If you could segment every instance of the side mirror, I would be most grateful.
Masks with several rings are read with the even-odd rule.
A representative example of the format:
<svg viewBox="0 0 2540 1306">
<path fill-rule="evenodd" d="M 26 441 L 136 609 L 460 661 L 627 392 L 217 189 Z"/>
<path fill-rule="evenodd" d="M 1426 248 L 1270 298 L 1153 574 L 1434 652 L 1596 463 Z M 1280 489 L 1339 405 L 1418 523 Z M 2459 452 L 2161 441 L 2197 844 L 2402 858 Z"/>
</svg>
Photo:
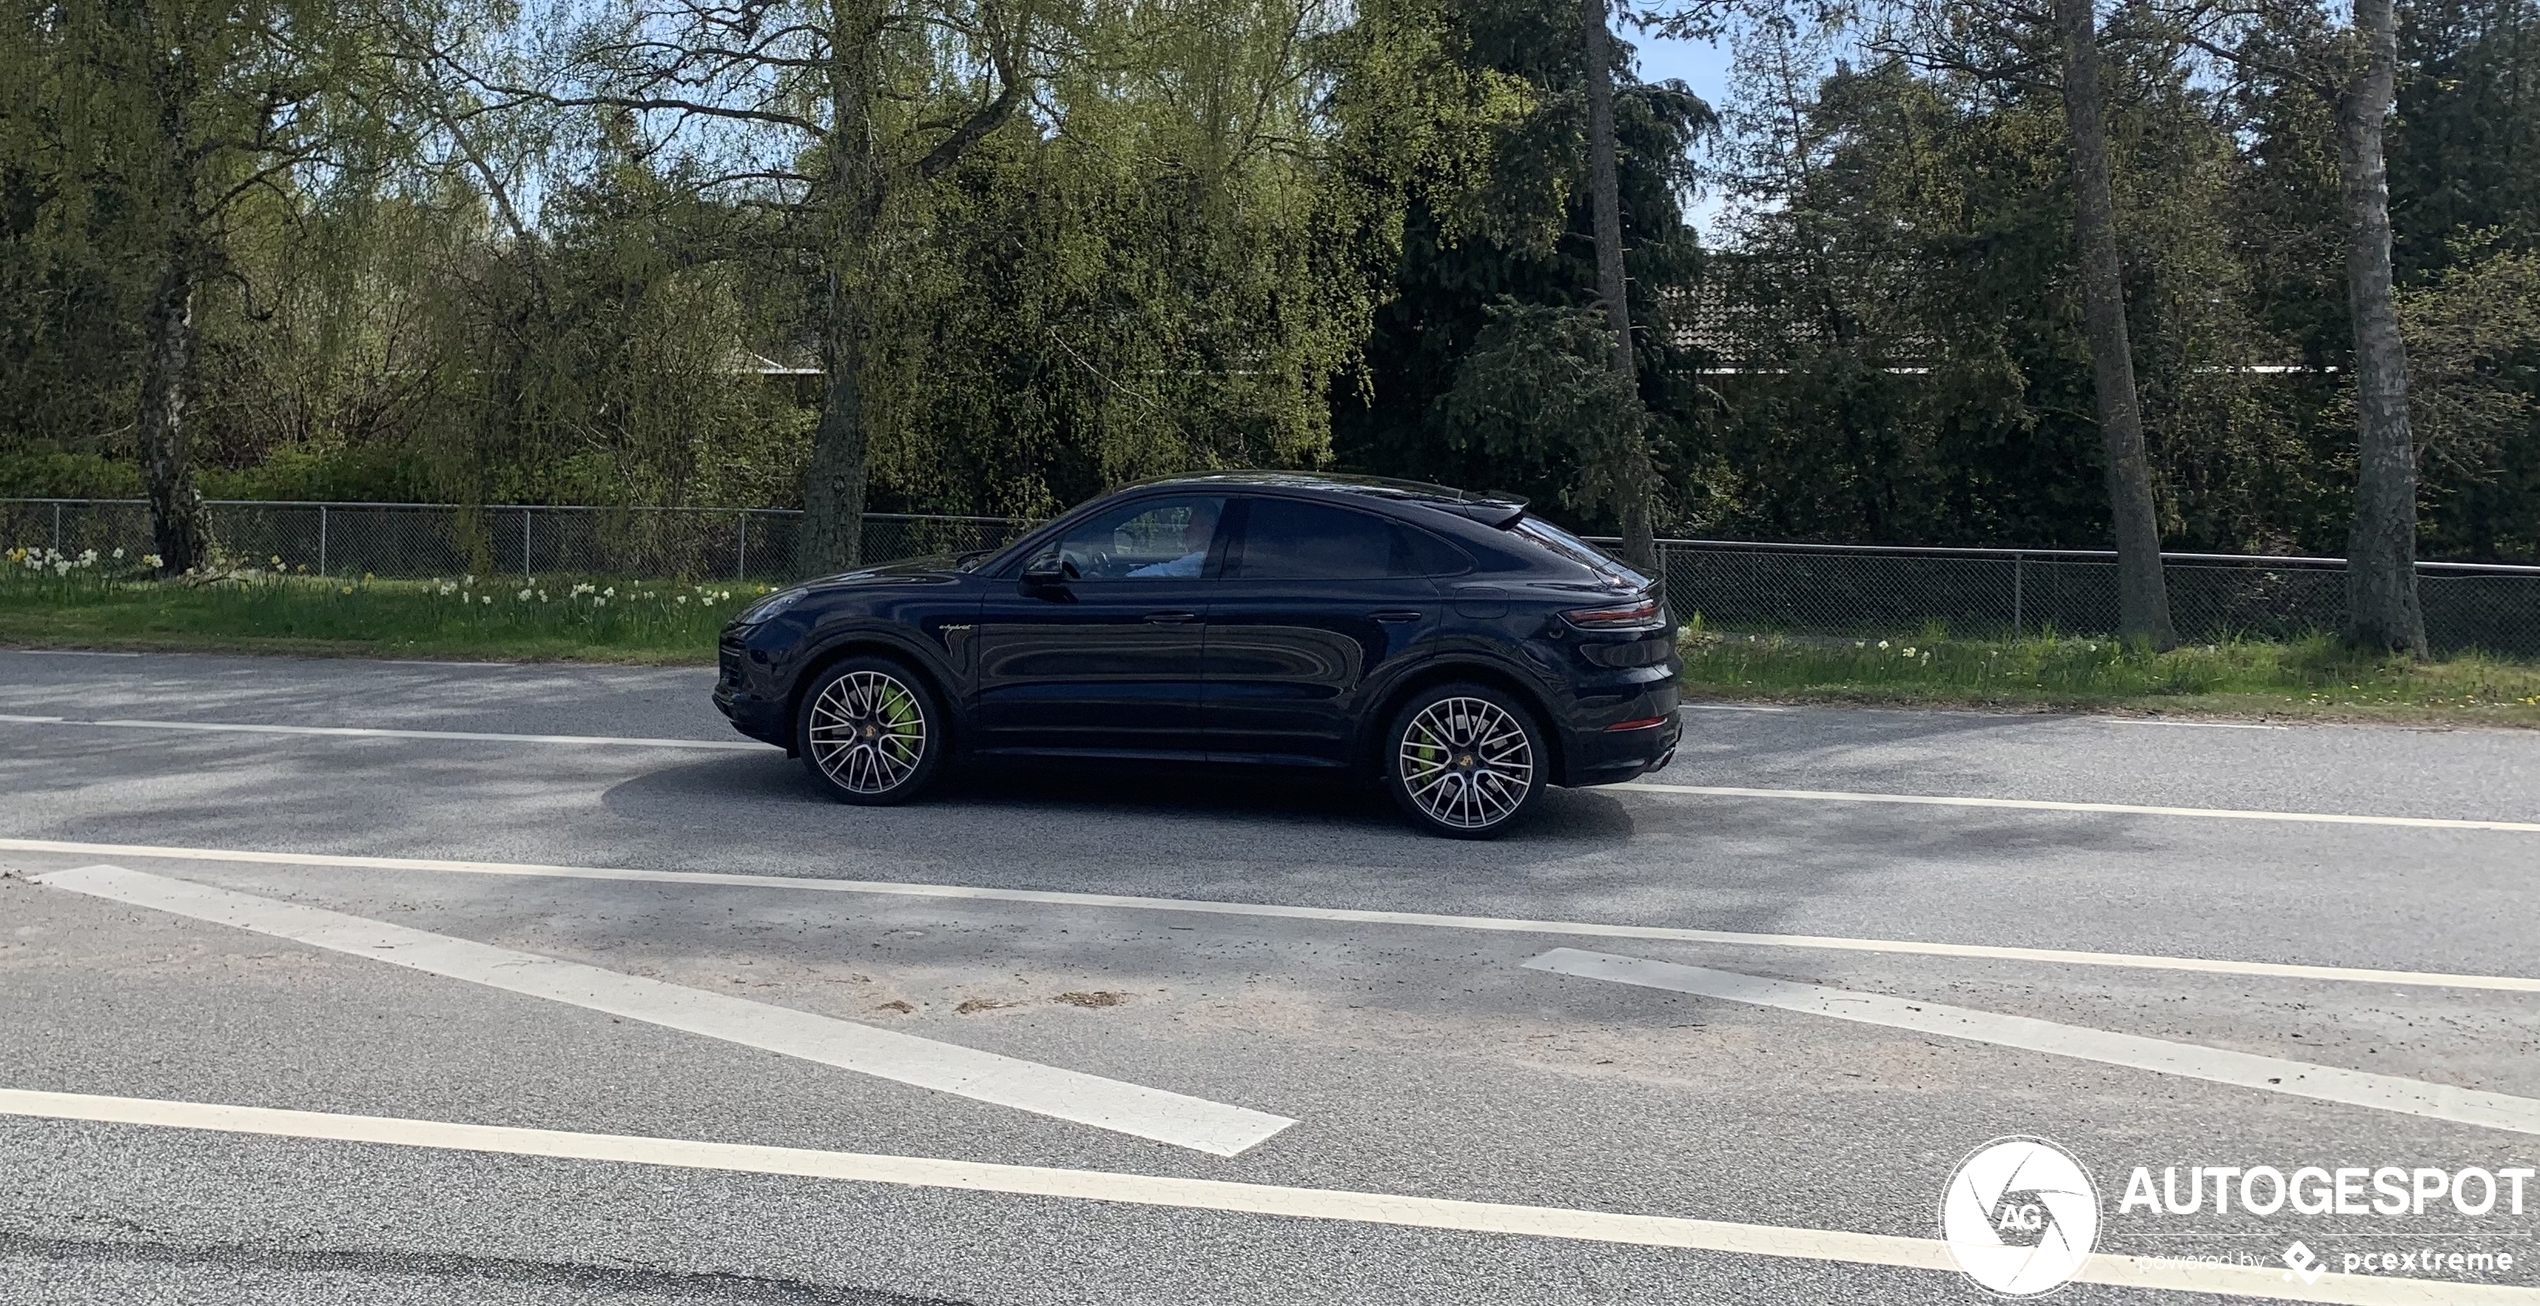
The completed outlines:
<svg viewBox="0 0 2540 1306">
<path fill-rule="evenodd" d="M 1068 578 L 1068 567 L 1058 552 L 1053 551 L 1028 561 L 1021 574 L 1021 579 L 1025 584 L 1035 586 L 1052 586 L 1063 585 Z"/>
</svg>

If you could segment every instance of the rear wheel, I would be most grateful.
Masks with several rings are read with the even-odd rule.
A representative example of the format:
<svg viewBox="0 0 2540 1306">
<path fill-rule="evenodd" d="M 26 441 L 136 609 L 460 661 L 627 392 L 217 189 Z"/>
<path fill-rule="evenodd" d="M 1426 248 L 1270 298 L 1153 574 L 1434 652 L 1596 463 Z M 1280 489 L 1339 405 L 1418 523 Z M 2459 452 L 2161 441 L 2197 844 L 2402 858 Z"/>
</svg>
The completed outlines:
<svg viewBox="0 0 2540 1306">
<path fill-rule="evenodd" d="M 1493 838 L 1530 805 L 1542 787 L 1549 755 L 1530 712 L 1507 694 L 1482 684 L 1460 683 L 1440 686 L 1418 695 L 1399 712 L 1387 736 L 1387 786 L 1413 823 L 1432 833 L 1461 838 Z"/>
<path fill-rule="evenodd" d="M 890 805 L 914 799 L 930 786 L 939 771 L 945 747 L 943 713 L 922 679 L 898 662 L 880 657 L 855 657 L 825 670 L 803 696 L 796 737 L 805 766 L 840 801 L 862 805 Z"/>
</svg>

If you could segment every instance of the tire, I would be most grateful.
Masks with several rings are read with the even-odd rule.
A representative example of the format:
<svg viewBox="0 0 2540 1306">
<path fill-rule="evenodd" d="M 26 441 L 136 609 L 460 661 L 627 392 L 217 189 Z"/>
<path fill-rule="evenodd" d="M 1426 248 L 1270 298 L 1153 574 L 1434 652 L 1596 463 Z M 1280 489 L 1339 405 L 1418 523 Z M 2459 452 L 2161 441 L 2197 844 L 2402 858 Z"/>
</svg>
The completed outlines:
<svg viewBox="0 0 2540 1306">
<path fill-rule="evenodd" d="M 1384 783 L 1413 824 L 1430 833 L 1453 838 L 1484 839 L 1497 837 L 1534 802 L 1544 785 L 1551 757 L 1531 711 L 1506 693 L 1479 683 L 1448 683 L 1414 696 L 1396 715 L 1385 736 Z"/>
<path fill-rule="evenodd" d="M 940 774 L 949 743 L 946 714 L 924 679 L 899 662 L 885 657 L 854 656 L 823 670 L 801 697 L 795 736 L 805 768 L 839 801 L 857 805 L 894 805 L 918 798 Z"/>
</svg>

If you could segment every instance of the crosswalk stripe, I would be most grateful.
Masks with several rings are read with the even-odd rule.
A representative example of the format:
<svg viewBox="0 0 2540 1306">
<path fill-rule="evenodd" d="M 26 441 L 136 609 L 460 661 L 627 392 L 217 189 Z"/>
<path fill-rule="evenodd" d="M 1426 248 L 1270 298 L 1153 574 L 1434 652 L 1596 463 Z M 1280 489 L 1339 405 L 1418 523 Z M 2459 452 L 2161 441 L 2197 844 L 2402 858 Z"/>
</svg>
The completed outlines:
<svg viewBox="0 0 2540 1306">
<path fill-rule="evenodd" d="M 1223 1156 L 1234 1156 L 1297 1123 L 1288 1118 L 806 1012 L 311 907 L 101 864 L 33 877 L 48 886 L 294 941 L 449 978 L 592 1010 L 964 1097 Z"/>
</svg>

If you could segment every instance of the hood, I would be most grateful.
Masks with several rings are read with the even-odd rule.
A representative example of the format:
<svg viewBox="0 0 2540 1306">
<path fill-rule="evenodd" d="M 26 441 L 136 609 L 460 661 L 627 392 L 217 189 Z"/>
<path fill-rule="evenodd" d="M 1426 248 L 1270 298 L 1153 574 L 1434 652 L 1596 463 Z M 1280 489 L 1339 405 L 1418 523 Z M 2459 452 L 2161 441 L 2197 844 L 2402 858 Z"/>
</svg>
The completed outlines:
<svg viewBox="0 0 2540 1306">
<path fill-rule="evenodd" d="M 809 588 L 821 590 L 854 586 L 897 583 L 948 581 L 959 574 L 958 555 L 948 553 L 890 561 L 818 578 L 804 583 Z"/>
</svg>

